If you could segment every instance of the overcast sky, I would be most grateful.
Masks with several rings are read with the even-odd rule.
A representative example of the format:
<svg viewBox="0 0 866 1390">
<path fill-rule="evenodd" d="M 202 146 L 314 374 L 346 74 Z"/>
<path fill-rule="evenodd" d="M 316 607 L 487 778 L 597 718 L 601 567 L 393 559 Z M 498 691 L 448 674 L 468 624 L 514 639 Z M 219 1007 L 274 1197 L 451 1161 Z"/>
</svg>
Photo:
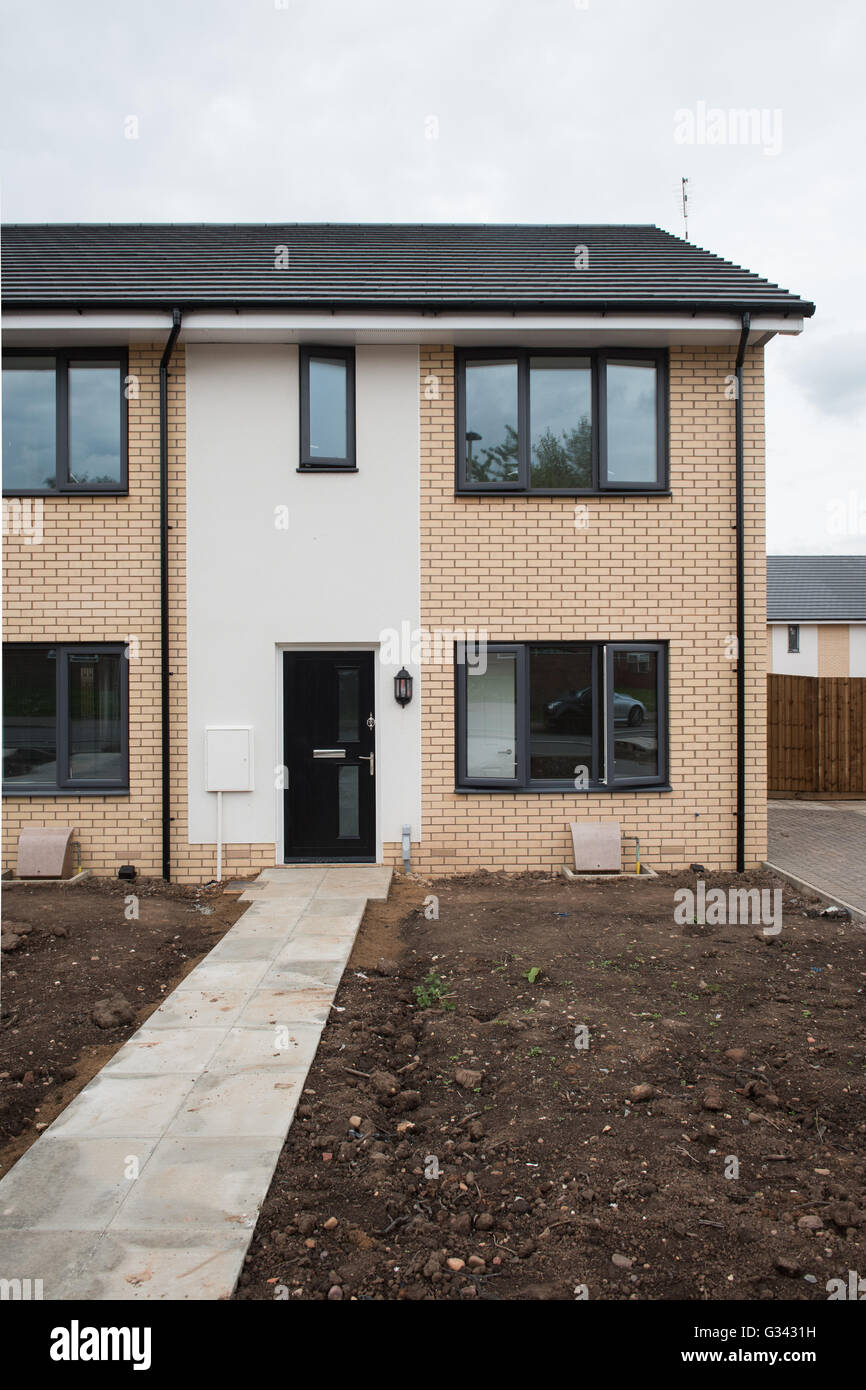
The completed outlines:
<svg viewBox="0 0 866 1390">
<path fill-rule="evenodd" d="M 640 222 L 683 234 L 680 178 L 689 177 L 691 240 L 817 302 L 818 312 L 799 339 L 775 338 L 767 352 L 768 551 L 866 553 L 866 328 L 863 242 L 866 10 L 862 0 L 731 0 L 722 6 L 694 0 L 330 0 L 75 0 L 3 1 L 2 214 L 5 221 L 399 221 Z M 697 143 L 714 110 L 762 112 L 756 140 Z M 694 116 L 694 143 L 681 113 Z"/>
</svg>

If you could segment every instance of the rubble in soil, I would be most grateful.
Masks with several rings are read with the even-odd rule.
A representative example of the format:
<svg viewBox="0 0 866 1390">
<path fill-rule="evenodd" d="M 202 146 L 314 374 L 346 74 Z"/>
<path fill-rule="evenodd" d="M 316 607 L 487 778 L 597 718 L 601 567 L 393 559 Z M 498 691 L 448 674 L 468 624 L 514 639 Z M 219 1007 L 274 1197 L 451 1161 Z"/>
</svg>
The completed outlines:
<svg viewBox="0 0 866 1390">
<path fill-rule="evenodd" d="M 388 904 L 370 904 L 263 1209 L 235 1297 L 243 1299 L 827 1299 L 827 1281 L 866 1267 L 866 1195 L 863 998 L 866 975 L 866 932 L 850 920 L 815 915 L 817 907 L 785 889 L 783 929 L 776 937 L 751 926 L 678 925 L 673 918 L 673 890 L 694 884 L 694 875 L 664 875 L 650 883 L 566 883 L 536 876 L 483 875 L 431 884 L 399 880 Z M 780 887 L 771 875 L 706 875 L 709 886 Z"/>
</svg>

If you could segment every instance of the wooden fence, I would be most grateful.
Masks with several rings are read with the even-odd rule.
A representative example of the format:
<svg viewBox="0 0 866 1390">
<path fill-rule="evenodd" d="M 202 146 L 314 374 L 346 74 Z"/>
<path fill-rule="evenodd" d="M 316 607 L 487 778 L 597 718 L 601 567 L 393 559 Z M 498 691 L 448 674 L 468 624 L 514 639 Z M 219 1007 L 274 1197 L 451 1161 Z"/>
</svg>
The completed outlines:
<svg viewBox="0 0 866 1390">
<path fill-rule="evenodd" d="M 824 795 L 866 795 L 866 678 L 816 677 L 768 674 L 768 791 L 771 796 Z"/>
</svg>

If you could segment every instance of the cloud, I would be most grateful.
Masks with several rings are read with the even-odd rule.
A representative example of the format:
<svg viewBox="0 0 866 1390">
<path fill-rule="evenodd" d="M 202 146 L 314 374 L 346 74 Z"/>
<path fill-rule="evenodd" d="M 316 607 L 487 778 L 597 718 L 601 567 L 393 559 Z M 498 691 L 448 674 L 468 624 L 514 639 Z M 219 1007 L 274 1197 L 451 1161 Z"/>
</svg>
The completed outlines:
<svg viewBox="0 0 866 1390">
<path fill-rule="evenodd" d="M 802 344 L 803 352 L 788 366 L 788 375 L 793 384 L 823 416 L 841 418 L 856 417 L 866 412 L 866 331 L 838 335 L 826 340 L 806 341 Z"/>
</svg>

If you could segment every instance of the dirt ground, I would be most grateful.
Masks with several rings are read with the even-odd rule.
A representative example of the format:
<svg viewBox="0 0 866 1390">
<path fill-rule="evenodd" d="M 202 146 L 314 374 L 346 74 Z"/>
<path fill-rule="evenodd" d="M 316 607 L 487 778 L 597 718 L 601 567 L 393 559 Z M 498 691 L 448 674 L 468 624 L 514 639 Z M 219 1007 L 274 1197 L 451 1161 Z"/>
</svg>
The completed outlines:
<svg viewBox="0 0 866 1390">
<path fill-rule="evenodd" d="M 235 896 L 224 895 L 221 889 L 169 886 L 161 880 L 139 880 L 133 884 L 93 878 L 69 888 L 16 886 L 3 892 L 3 986 L 0 1010 L 0 1175 L 4 1174 L 46 1127 L 228 929 L 244 909 Z M 119 991 L 130 1005 L 131 1021 L 104 1029 L 90 1018 L 93 1005 Z M 138 918 L 134 917 L 130 894 L 138 899 Z"/>
<path fill-rule="evenodd" d="M 863 1003 L 866 980 L 866 930 L 850 921 L 818 916 L 816 905 L 785 889 L 782 932 L 773 937 L 754 925 L 715 926 L 673 921 L 674 889 L 696 884 L 691 873 L 644 882 L 569 883 L 540 876 L 482 876 L 429 884 L 398 879 L 388 903 L 370 905 L 259 1220 L 236 1297 L 242 1299 L 780 1299 L 827 1300 L 827 1281 L 866 1268 L 866 1194 Z M 707 886 L 782 886 L 771 875 L 706 875 Z"/>
</svg>

